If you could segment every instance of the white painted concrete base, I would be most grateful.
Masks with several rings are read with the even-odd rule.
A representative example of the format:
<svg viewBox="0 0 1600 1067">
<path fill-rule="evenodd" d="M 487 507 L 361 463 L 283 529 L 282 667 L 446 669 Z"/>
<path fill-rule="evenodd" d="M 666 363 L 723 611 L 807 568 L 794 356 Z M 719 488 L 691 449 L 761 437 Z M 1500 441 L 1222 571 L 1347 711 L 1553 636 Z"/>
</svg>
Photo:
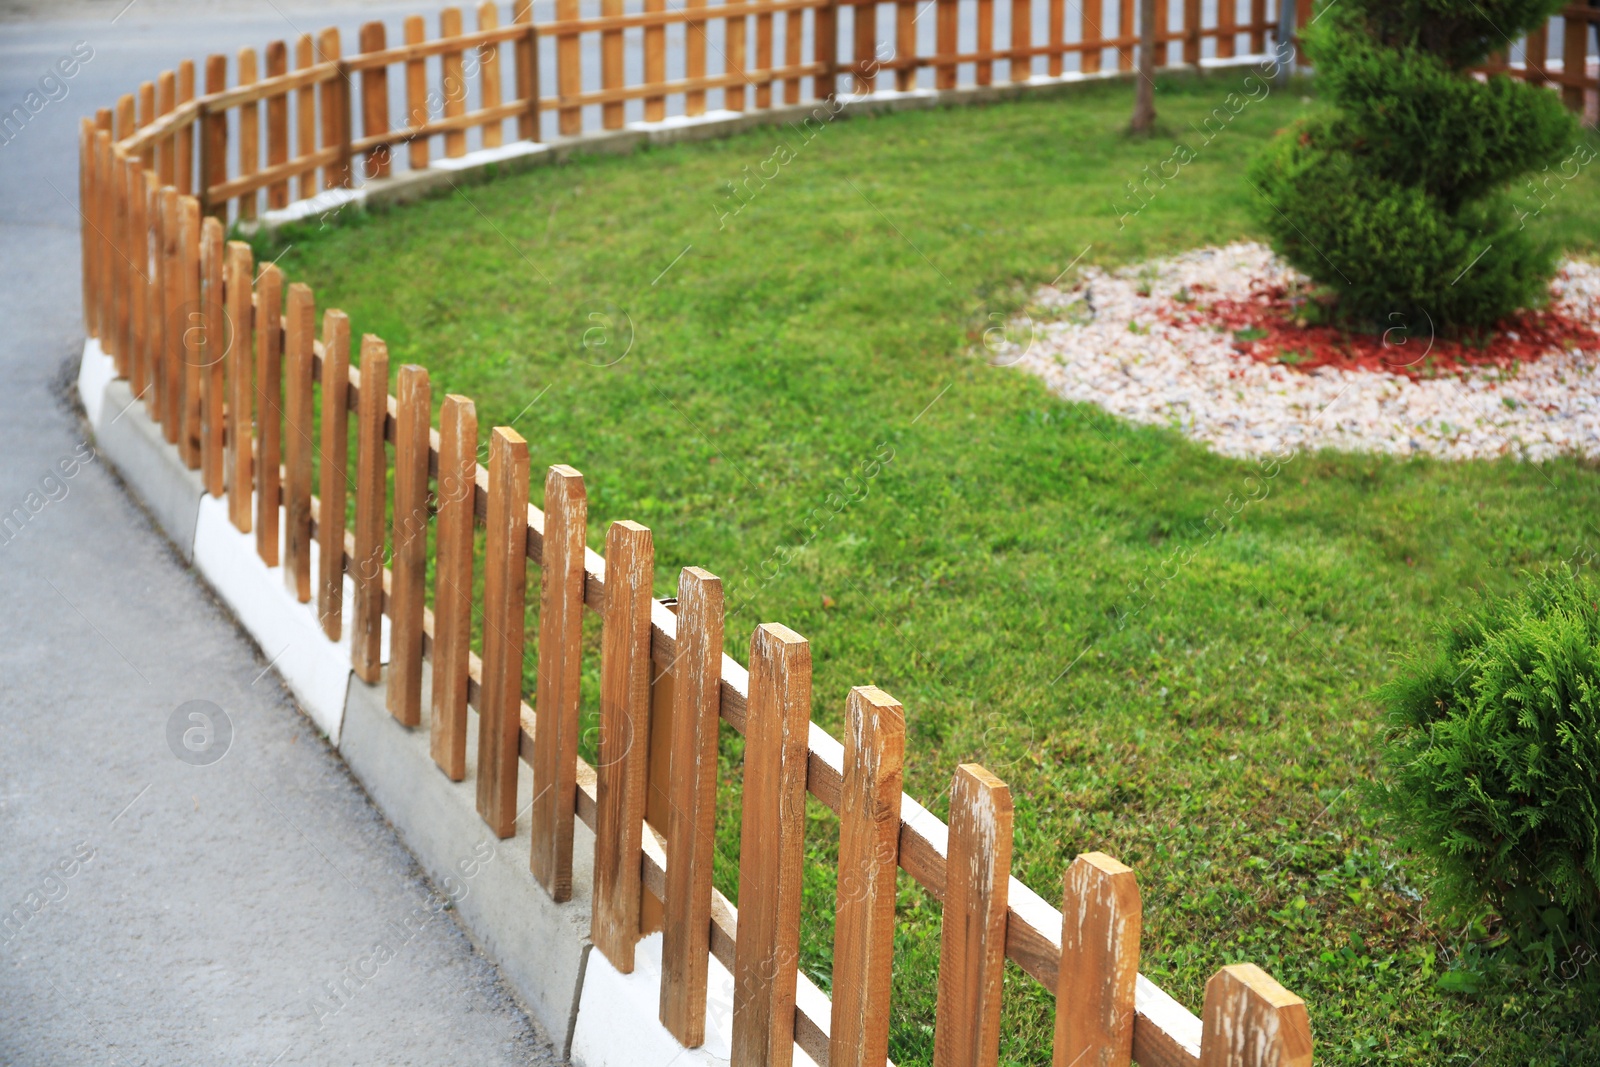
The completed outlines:
<svg viewBox="0 0 1600 1067">
<path fill-rule="evenodd" d="M 97 339 L 89 337 L 85 343 L 77 381 L 77 387 L 91 427 L 99 424 L 102 411 L 105 388 L 116 377 L 114 360 L 103 352 Z"/>
<path fill-rule="evenodd" d="M 194 539 L 194 563 L 281 674 L 303 709 L 334 743 L 338 744 L 351 674 L 350 608 L 354 597 L 353 584 L 347 576 L 344 583 L 344 622 L 340 641 L 332 642 L 323 634 L 314 599 L 302 604 L 286 587 L 283 566 L 268 568 L 258 555 L 254 533 L 241 533 L 229 522 L 227 500 L 206 495 L 201 498 Z M 382 618 L 382 657 L 387 662 L 389 643 L 389 618 Z M 318 574 L 318 546 L 312 542 L 311 573 Z"/>
<path fill-rule="evenodd" d="M 723 1067 L 730 1062 L 734 979 L 714 956 L 709 963 L 704 1045 L 685 1050 L 659 1021 L 662 937 L 659 931 L 642 939 L 636 946 L 634 972 L 624 976 L 599 952 L 592 952 L 585 976 L 570 1057 L 574 1067 Z M 815 1010 L 819 999 L 826 1020 L 827 998 L 802 976 L 800 1001 Z M 814 1061 L 797 1045 L 793 1051 L 795 1067 L 815 1067 Z"/>
</svg>

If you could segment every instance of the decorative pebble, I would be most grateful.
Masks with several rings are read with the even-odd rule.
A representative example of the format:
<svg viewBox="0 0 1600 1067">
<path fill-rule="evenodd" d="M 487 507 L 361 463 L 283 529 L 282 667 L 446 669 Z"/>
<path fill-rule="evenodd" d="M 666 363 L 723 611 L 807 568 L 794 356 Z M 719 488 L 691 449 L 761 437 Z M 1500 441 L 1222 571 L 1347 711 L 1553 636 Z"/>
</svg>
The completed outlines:
<svg viewBox="0 0 1600 1067">
<path fill-rule="evenodd" d="M 1047 286 L 1036 292 L 1033 313 L 1015 319 L 987 340 L 992 364 L 1020 367 L 1038 375 L 1062 398 L 1090 402 L 1136 422 L 1173 427 L 1222 454 L 1238 457 L 1324 448 L 1465 460 L 1506 456 L 1537 461 L 1560 455 L 1600 456 L 1600 350 L 1554 347 L 1536 361 L 1509 367 L 1476 367 L 1438 377 L 1417 379 L 1381 370 L 1353 370 L 1324 366 L 1304 371 L 1240 354 L 1230 333 L 1202 324 L 1190 312 L 1199 292 L 1208 300 L 1244 300 L 1271 288 L 1306 282 L 1262 244 L 1235 242 L 1113 271 L 1086 268 L 1078 285 L 1066 291 Z M 1569 259 L 1552 282 L 1551 306 L 1576 323 L 1600 329 L 1600 266 Z"/>
</svg>

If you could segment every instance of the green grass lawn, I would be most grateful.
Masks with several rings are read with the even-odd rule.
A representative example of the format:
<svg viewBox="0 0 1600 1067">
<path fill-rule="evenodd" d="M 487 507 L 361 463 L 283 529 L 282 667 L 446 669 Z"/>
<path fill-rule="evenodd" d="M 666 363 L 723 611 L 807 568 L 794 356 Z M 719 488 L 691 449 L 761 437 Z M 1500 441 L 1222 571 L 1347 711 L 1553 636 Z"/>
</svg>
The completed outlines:
<svg viewBox="0 0 1600 1067">
<path fill-rule="evenodd" d="M 546 464 L 571 463 L 587 477 L 593 548 L 612 519 L 637 519 L 656 531 L 658 593 L 670 594 L 681 565 L 705 565 L 728 585 L 728 650 L 743 663 L 754 624 L 780 620 L 812 641 L 816 720 L 838 735 L 849 686 L 874 682 L 906 705 L 906 790 L 940 813 L 955 764 L 978 760 L 1010 783 L 1016 803 L 1016 875 L 1052 901 L 1074 854 L 1103 849 L 1137 868 L 1145 902 L 1144 972 L 1198 1012 L 1205 978 L 1226 962 L 1254 960 L 1308 1001 L 1321 1063 L 1600 1063 L 1600 1031 L 1568 995 L 1535 998 L 1531 981 L 1468 995 L 1439 987 L 1464 939 L 1426 912 L 1417 860 L 1394 849 L 1368 794 L 1382 735 L 1372 693 L 1452 597 L 1514 588 L 1521 570 L 1599 543 L 1595 470 L 1583 462 L 1453 464 L 1334 454 L 1298 455 L 1261 482 L 1256 465 L 1221 458 L 1167 430 L 1136 427 L 1090 407 L 1059 402 L 1034 378 L 984 361 L 979 338 L 1072 263 L 1110 265 L 1259 234 L 1243 164 L 1276 129 L 1315 106 L 1302 85 L 1250 104 L 1209 144 L 1192 129 L 1244 76 L 1218 73 L 1203 80 L 1162 82 L 1157 99 L 1167 132 L 1149 142 L 1123 136 L 1132 91 L 1108 86 L 1068 98 L 834 122 L 810 140 L 787 128 L 543 169 L 344 225 L 289 233 L 280 266 L 390 345 L 391 361 L 425 364 L 435 389 L 475 397 L 483 428 L 512 422 L 529 440 L 538 501 Z M 904 1065 L 931 1061 L 939 907 L 901 875 L 891 1056 Z M 802 966 L 827 988 L 833 910 L 835 827 L 813 804 Z M 1051 997 L 1009 963 L 1003 1062 L 1049 1063 Z M 1587 255 L 1600 248 L 1600 200 L 1591 167 L 1534 224 Z M 738 740 L 726 737 L 718 885 L 736 894 Z M 1171 156 L 1179 139 L 1197 155 L 1137 216 L 1117 221 L 1125 185 Z M 757 172 L 783 142 L 790 158 L 735 216 L 726 184 Z M 1214 539 L 1201 523 L 1213 511 L 1262 492 Z M 599 655 L 590 649 L 586 698 L 593 714 Z M 1128 589 L 1154 573 L 1148 605 Z"/>
</svg>

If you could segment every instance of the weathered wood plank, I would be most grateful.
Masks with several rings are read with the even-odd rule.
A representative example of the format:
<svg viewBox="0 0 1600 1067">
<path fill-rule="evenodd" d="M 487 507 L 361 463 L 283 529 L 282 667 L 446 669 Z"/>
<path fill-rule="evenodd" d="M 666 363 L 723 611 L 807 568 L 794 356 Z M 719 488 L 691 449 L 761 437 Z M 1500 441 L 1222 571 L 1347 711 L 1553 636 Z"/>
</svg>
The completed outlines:
<svg viewBox="0 0 1600 1067">
<path fill-rule="evenodd" d="M 533 769 L 532 838 L 530 869 L 554 900 L 561 903 L 571 897 L 574 775 L 578 739 L 587 502 L 582 476 L 570 466 L 554 465 L 548 471 L 545 486 L 538 652 L 538 676 L 535 707 L 540 740 Z"/>
<path fill-rule="evenodd" d="M 654 552 L 651 531 L 635 522 L 616 522 L 608 529 L 605 554 L 608 577 L 602 635 L 599 739 L 597 757 L 597 811 L 591 938 L 621 974 L 633 972 L 634 948 L 639 937 L 641 897 L 640 866 L 650 734 L 650 609 L 654 570 Z"/>
<path fill-rule="evenodd" d="M 507 427 L 497 427 L 491 434 L 488 471 L 489 507 L 485 562 L 483 689 L 479 706 L 480 718 L 477 805 L 479 814 L 498 837 L 508 838 L 515 833 L 518 747 L 521 718 L 521 689 L 524 640 L 527 554 L 525 548 L 528 519 L 528 458 L 526 440 Z M 548 738 L 540 738 L 534 754 L 549 743 Z"/>
<path fill-rule="evenodd" d="M 1136 985 L 1142 924 L 1141 900 L 1134 871 L 1101 852 L 1078 855 L 1064 876 L 1062 956 L 1056 995 L 1056 1016 L 1053 1067 L 1128 1067 L 1132 1057 Z"/>
<path fill-rule="evenodd" d="M 758 626 L 752 637 L 742 805 L 739 883 L 740 927 L 733 971 L 734 993 L 731 1063 L 754 1067 L 790 1067 L 793 1053 L 805 823 L 806 742 L 811 708 L 811 654 L 806 640 L 784 626 L 769 623 Z"/>
<path fill-rule="evenodd" d="M 881 1067 L 888 1055 L 894 923 L 904 741 L 904 712 L 898 701 L 874 687 L 857 687 L 850 692 L 847 705 L 843 780 L 841 792 L 829 1067 Z"/>
<path fill-rule="evenodd" d="M 1008 787 L 979 765 L 967 764 L 957 767 L 950 795 L 949 853 L 944 894 L 935 1032 L 934 1067 L 992 1067 L 997 1063 L 1012 835 L 1012 805 Z"/>
</svg>

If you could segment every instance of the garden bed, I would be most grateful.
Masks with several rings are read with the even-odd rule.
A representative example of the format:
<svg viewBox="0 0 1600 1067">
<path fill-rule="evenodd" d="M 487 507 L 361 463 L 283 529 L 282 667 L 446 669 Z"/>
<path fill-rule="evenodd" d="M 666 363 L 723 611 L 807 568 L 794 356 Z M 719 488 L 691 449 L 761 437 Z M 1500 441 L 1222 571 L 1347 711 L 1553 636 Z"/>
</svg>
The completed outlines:
<svg viewBox="0 0 1600 1067">
<path fill-rule="evenodd" d="M 1600 348 L 1600 266 L 1569 259 L 1553 282 L 1549 307 L 1517 317 L 1477 343 L 1439 337 L 1427 316 L 1394 314 L 1382 333 L 1358 334 L 1319 324 L 1306 281 L 1260 244 L 1244 242 L 1191 252 L 1108 273 L 1090 268 L 1072 289 L 1043 288 L 1028 313 L 1012 323 L 1007 342 L 994 346 L 993 362 L 1018 365 L 1041 376 L 1063 398 L 1092 402 L 1136 422 L 1173 426 L 1224 455 L 1243 456 L 1322 448 L 1461 459 L 1600 455 L 1600 400 L 1596 393 Z"/>
</svg>

